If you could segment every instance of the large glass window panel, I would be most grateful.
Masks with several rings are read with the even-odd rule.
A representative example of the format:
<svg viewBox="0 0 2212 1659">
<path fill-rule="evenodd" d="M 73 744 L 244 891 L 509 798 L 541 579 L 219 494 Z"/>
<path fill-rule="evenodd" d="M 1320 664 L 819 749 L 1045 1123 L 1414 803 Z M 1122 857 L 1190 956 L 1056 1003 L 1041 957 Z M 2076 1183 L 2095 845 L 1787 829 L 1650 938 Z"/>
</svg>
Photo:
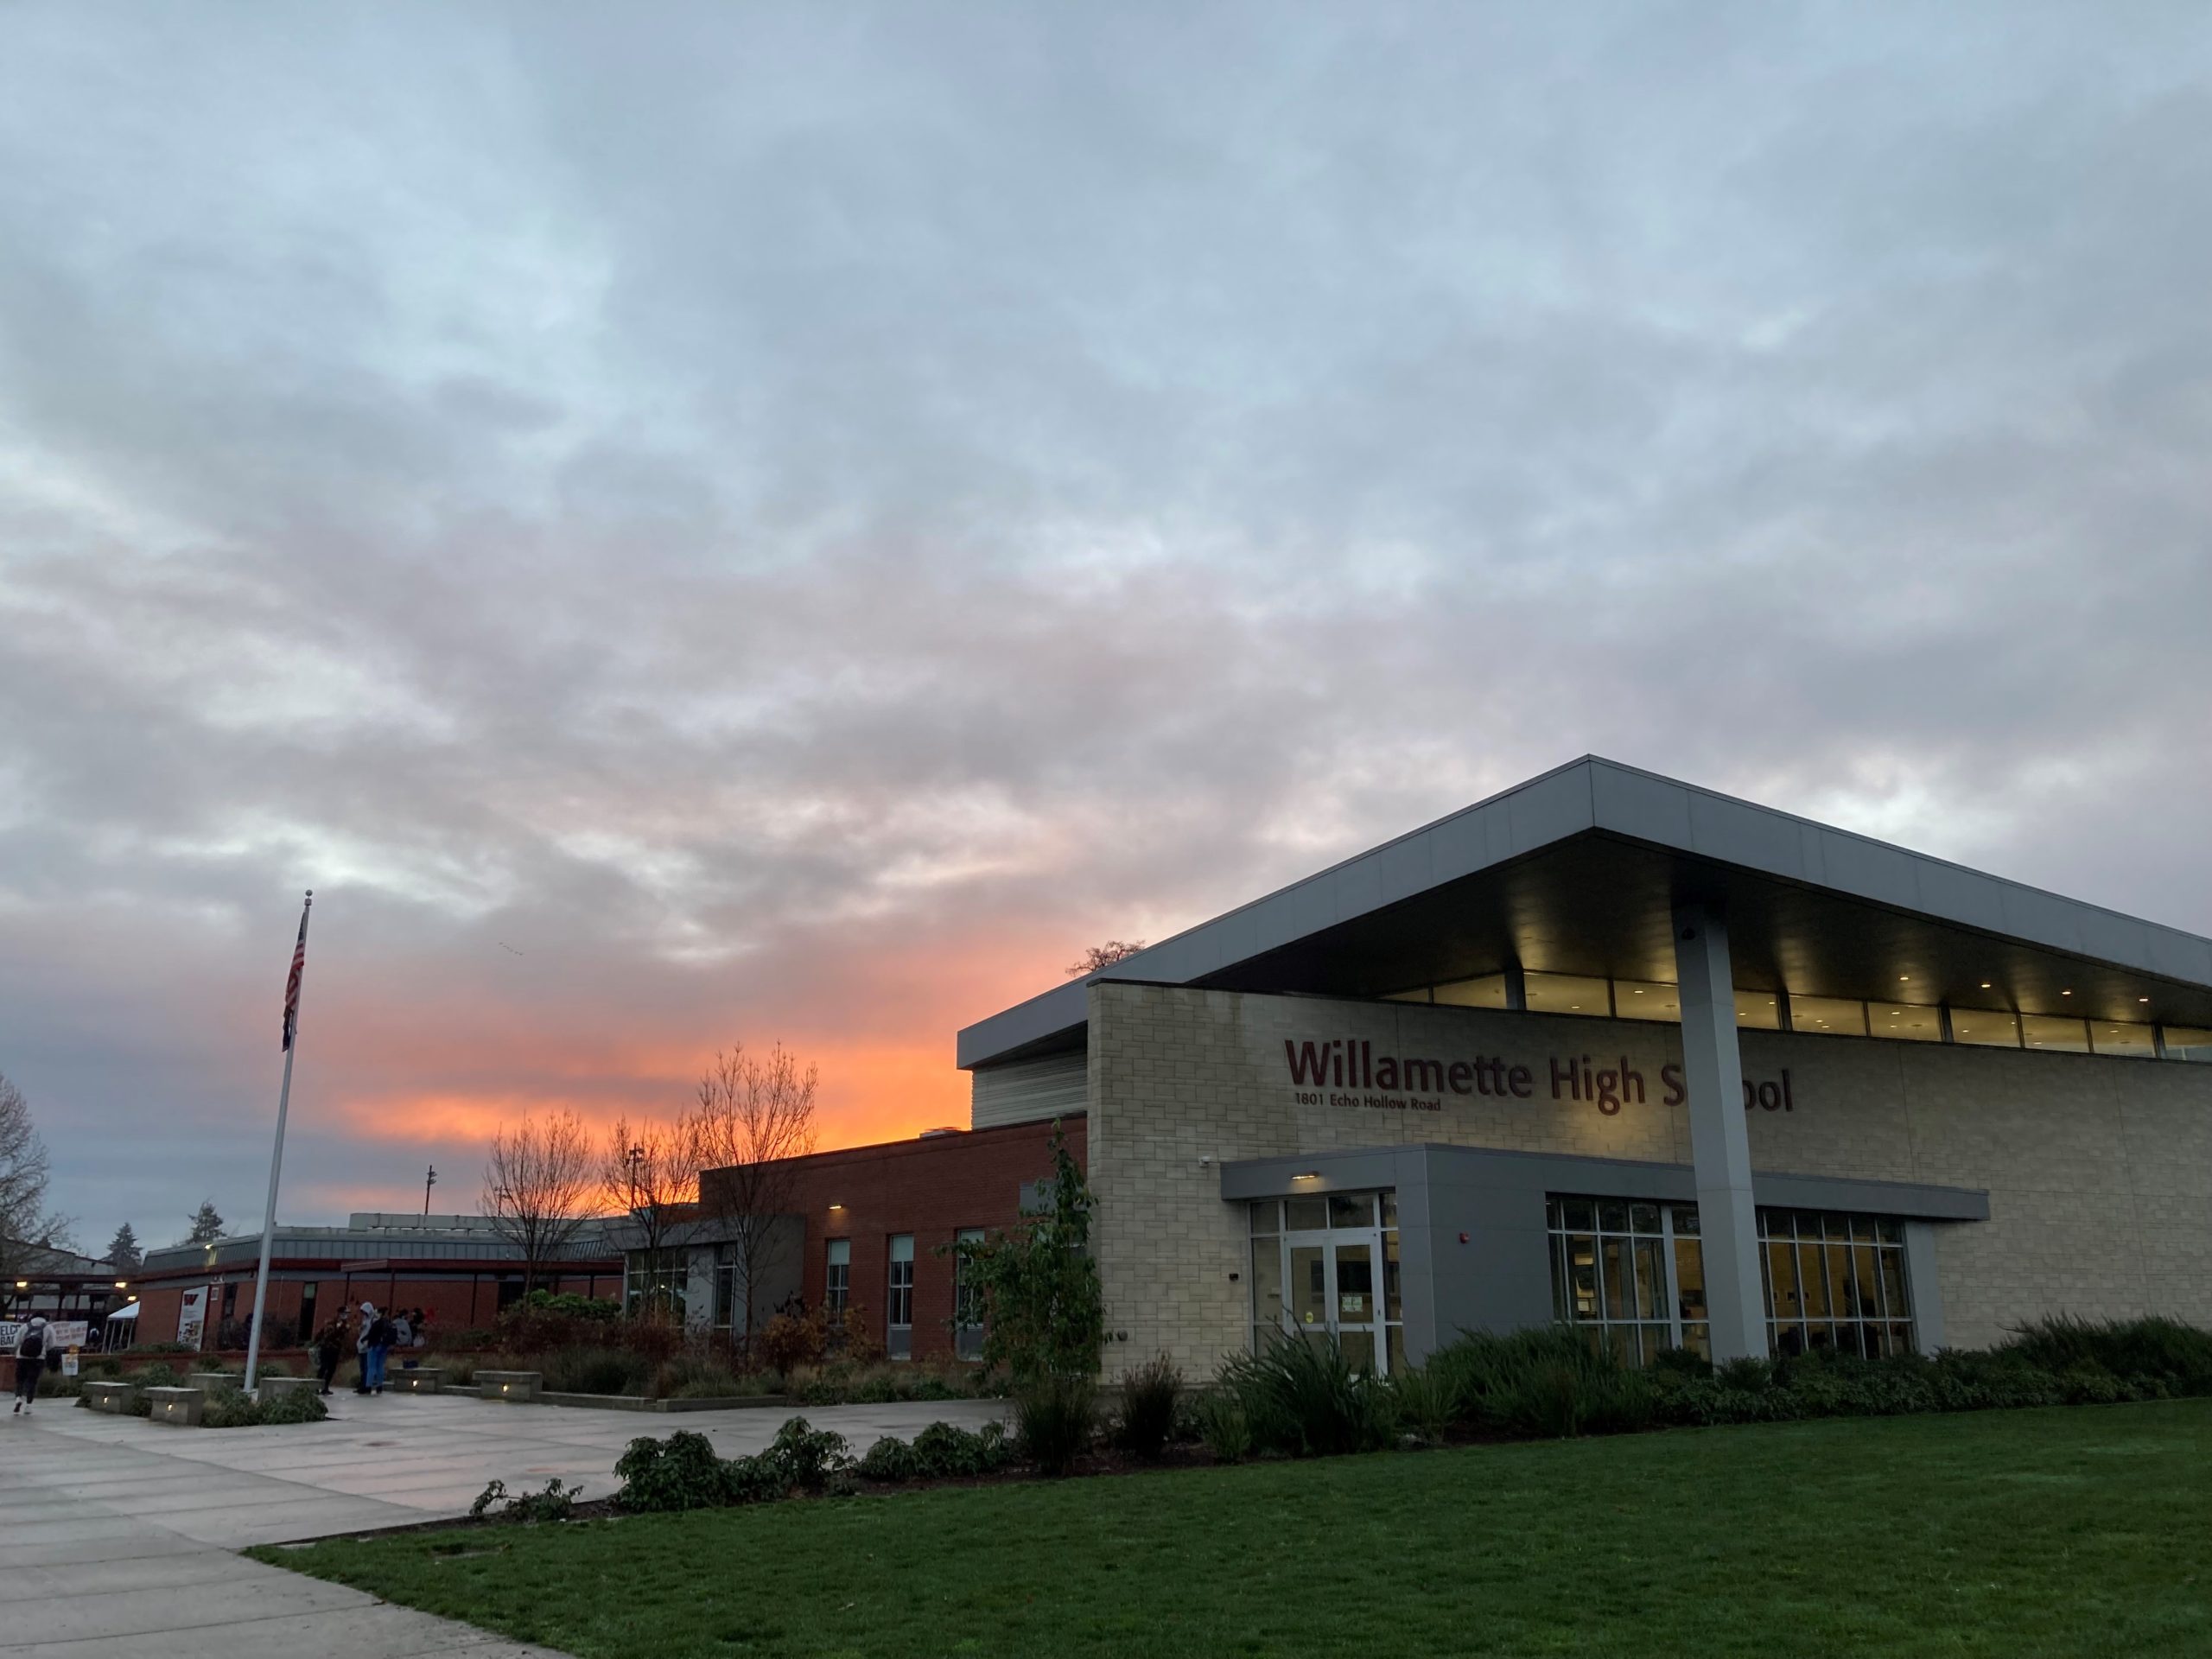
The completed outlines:
<svg viewBox="0 0 2212 1659">
<path fill-rule="evenodd" d="M 1828 1314 L 1827 1282 L 1821 1255 L 1821 1247 L 1816 1243 L 1801 1243 L 1798 1247 L 1799 1291 L 1806 1316 L 1810 1319 L 1823 1319 Z"/>
<path fill-rule="evenodd" d="M 1433 1000 L 1437 1004 L 1503 1009 L 1509 1006 L 1505 977 L 1502 974 L 1437 985 L 1433 990 Z"/>
<path fill-rule="evenodd" d="M 1781 1023 L 1780 995 L 1763 992 L 1738 990 L 1734 994 L 1735 1015 L 1739 1028 L 1779 1030 Z"/>
<path fill-rule="evenodd" d="M 1857 1318 L 1878 1319 L 1885 1313 L 1881 1302 L 1877 1249 L 1869 1243 L 1853 1245 L 1853 1285 L 1854 1302 L 1851 1310 Z"/>
<path fill-rule="evenodd" d="M 1607 1199 L 1598 1202 L 1599 1230 L 1612 1233 L 1622 1233 L 1629 1230 L 1628 1207 L 1625 1200 Z"/>
<path fill-rule="evenodd" d="M 1394 1230 L 1382 1235 L 1384 1318 L 1395 1321 L 1403 1319 L 1398 1235 Z"/>
<path fill-rule="evenodd" d="M 1827 1274 L 1827 1305 L 1832 1314 L 1839 1319 L 1857 1317 L 1859 1313 L 1853 1286 L 1850 1246 L 1831 1242 L 1822 1248 Z"/>
<path fill-rule="evenodd" d="M 1580 1320 L 1596 1319 L 1599 1315 L 1600 1308 L 1597 1273 L 1597 1242 L 1593 1236 L 1586 1235 L 1569 1235 L 1566 1239 L 1567 1260 L 1571 1271 L 1571 1284 L 1574 1317 Z"/>
<path fill-rule="evenodd" d="M 1704 1322 L 1707 1313 L 1702 1272 L 1701 1242 L 1694 1237 L 1684 1237 L 1678 1234 L 1674 1243 L 1678 1311 L 1684 1322 Z"/>
<path fill-rule="evenodd" d="M 1282 1245 L 1278 1238 L 1269 1237 L 1254 1241 L 1252 1250 L 1253 1316 L 1256 1322 L 1280 1329 L 1283 1321 Z"/>
<path fill-rule="evenodd" d="M 1681 1016 L 1678 986 L 1669 983 L 1618 980 L 1614 984 L 1615 1007 L 1618 1017 L 1679 1023 Z"/>
<path fill-rule="evenodd" d="M 1886 1248 L 1879 1252 L 1885 1313 L 1893 1321 L 1908 1318 L 1910 1311 L 1904 1276 L 1903 1254 L 1900 1249 Z"/>
<path fill-rule="evenodd" d="M 1287 1228 L 1294 1231 L 1324 1230 L 1327 1225 L 1328 1211 L 1326 1198 L 1318 1196 L 1289 1198 L 1285 1205 Z"/>
<path fill-rule="evenodd" d="M 1821 997 L 1792 995 L 1789 1000 L 1792 1028 L 1796 1032 L 1826 1034 L 1863 1036 L 1867 1032 L 1866 1005 L 1855 1001 Z"/>
<path fill-rule="evenodd" d="M 825 1262 L 825 1302 L 830 1312 L 842 1313 L 848 1306 L 849 1292 L 850 1241 L 847 1239 L 834 1239 L 826 1242 Z"/>
<path fill-rule="evenodd" d="M 1338 1341 L 1346 1363 L 1353 1370 L 1372 1372 L 1376 1366 L 1376 1344 L 1373 1330 L 1364 1329 L 1346 1329 L 1338 1333 Z"/>
<path fill-rule="evenodd" d="M 1328 1197 L 1328 1224 L 1332 1230 L 1371 1229 L 1375 1226 L 1375 1200 L 1372 1193 L 1332 1194 Z"/>
<path fill-rule="evenodd" d="M 1796 1281 L 1795 1246 L 1784 1241 L 1772 1241 L 1764 1247 L 1769 1284 L 1770 1317 L 1781 1321 L 1794 1322 L 1801 1317 L 1802 1312 Z"/>
<path fill-rule="evenodd" d="M 1387 1330 L 1387 1352 L 1389 1370 L 1393 1375 L 1401 1375 L 1406 1370 L 1408 1364 L 1405 1351 L 1402 1325 L 1392 1325 Z"/>
<path fill-rule="evenodd" d="M 1601 1238 L 1599 1247 L 1600 1277 L 1605 1316 L 1609 1322 L 1630 1318 L 1631 1288 L 1627 1241 L 1624 1238 Z"/>
<path fill-rule="evenodd" d="M 2168 1059 L 2212 1064 L 2212 1029 L 2196 1028 L 2168 1026 L 2163 1031 L 2165 1055 Z"/>
<path fill-rule="evenodd" d="M 1340 1325 L 1372 1323 L 1376 1318 L 1373 1247 L 1368 1243 L 1335 1244 L 1336 1294 L 1336 1322 Z"/>
<path fill-rule="evenodd" d="M 2018 1016 L 2010 1011 L 1954 1008 L 1950 1011 L 1954 1040 L 1960 1045 L 2018 1048 L 2021 1045 Z"/>
<path fill-rule="evenodd" d="M 2091 1022 L 2091 1040 L 2097 1053 L 2137 1058 L 2152 1058 L 2155 1056 L 2154 1029 L 2147 1025 L 2105 1021 Z"/>
<path fill-rule="evenodd" d="M 1255 1235 L 1272 1235 L 1279 1231 L 1281 1208 L 1279 1200 L 1268 1199 L 1252 1203 L 1249 1207 L 1251 1232 Z"/>
<path fill-rule="evenodd" d="M 1633 1249 L 1636 1269 L 1635 1316 L 1643 1320 L 1668 1319 L 1667 1290 L 1663 1240 L 1655 1239 L 1636 1239 Z"/>
<path fill-rule="evenodd" d="M 1561 1225 L 1569 1231 L 1589 1231 L 1596 1226 L 1594 1200 L 1587 1198 L 1567 1198 L 1560 1200 Z"/>
<path fill-rule="evenodd" d="M 1606 979 L 1537 973 L 1524 974 L 1526 1005 L 1529 1011 L 1600 1016 L 1610 1014 L 1610 985 Z"/>
<path fill-rule="evenodd" d="M 1873 1002 L 1866 1005 L 1871 1032 L 1873 1036 L 1904 1040 L 1937 1042 L 1942 1041 L 1941 1016 L 1938 1008 L 1901 1002 Z"/>
<path fill-rule="evenodd" d="M 1385 1190 L 1379 1196 L 1381 1212 L 1381 1225 L 1386 1229 L 1394 1229 L 1398 1225 L 1397 1207 L 1395 1190 Z"/>
<path fill-rule="evenodd" d="M 2027 1049 L 2050 1052 L 2085 1052 L 2090 1050 L 2086 1021 L 2077 1019 L 2049 1016 L 2023 1015 L 2023 1041 Z"/>
<path fill-rule="evenodd" d="M 1303 1329 L 1326 1329 L 1328 1313 L 1325 1255 L 1324 1247 L 1300 1245 L 1290 1249 L 1287 1295 L 1294 1324 Z"/>
<path fill-rule="evenodd" d="M 1630 1230 L 1637 1234 L 1657 1236 L 1661 1232 L 1660 1207 L 1656 1203 L 1643 1202 L 1631 1202 L 1629 1208 Z"/>
</svg>

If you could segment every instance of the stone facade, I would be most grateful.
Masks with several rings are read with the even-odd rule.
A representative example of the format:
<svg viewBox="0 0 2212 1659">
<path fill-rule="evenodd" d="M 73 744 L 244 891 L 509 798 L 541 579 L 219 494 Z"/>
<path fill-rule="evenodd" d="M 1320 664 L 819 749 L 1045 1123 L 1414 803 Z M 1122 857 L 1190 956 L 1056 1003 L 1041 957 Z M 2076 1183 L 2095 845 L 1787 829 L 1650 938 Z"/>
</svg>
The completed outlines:
<svg viewBox="0 0 2212 1659">
<path fill-rule="evenodd" d="M 1346 1001 L 1100 982 L 1089 989 L 1089 1176 L 1099 1205 L 1097 1248 L 1108 1307 L 1110 1375 L 1162 1351 L 1200 1372 L 1249 1340 L 1244 1213 L 1219 1198 L 1220 1166 L 1245 1159 L 1423 1142 L 1686 1164 L 1692 1160 L 1687 1107 L 1667 1103 L 1681 1063 L 1679 1028 L 1666 1024 L 1388 1002 Z M 2101 1317 L 2155 1312 L 2212 1325 L 2212 1065 L 1748 1030 L 1740 1034 L 1745 1082 L 1766 1087 L 1748 1111 L 1755 1171 L 1986 1189 L 1991 1219 L 1938 1230 L 1939 1279 L 1951 1344 L 1986 1346 L 2018 1320 L 2058 1311 Z M 1294 1083 L 1286 1045 L 1317 1061 L 1335 1041 L 1368 1070 L 1357 1084 Z M 1375 1087 L 1381 1061 L 1412 1057 L 1458 1067 L 1443 1088 Z"/>
</svg>

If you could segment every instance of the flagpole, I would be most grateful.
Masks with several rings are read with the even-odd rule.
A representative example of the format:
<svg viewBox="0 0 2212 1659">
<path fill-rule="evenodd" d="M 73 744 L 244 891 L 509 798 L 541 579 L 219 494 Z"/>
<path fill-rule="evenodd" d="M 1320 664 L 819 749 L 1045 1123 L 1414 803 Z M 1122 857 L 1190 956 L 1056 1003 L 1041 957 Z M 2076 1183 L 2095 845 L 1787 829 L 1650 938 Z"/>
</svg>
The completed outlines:
<svg viewBox="0 0 2212 1659">
<path fill-rule="evenodd" d="M 290 998 L 290 1019 L 276 1122 L 243 1388 L 249 1394 L 255 1389 L 272 1248 L 290 1084 L 298 1041 L 298 1011 L 304 992 L 304 946 L 313 894 L 308 890 L 303 907 L 297 950 L 301 967 L 298 987 Z"/>
</svg>

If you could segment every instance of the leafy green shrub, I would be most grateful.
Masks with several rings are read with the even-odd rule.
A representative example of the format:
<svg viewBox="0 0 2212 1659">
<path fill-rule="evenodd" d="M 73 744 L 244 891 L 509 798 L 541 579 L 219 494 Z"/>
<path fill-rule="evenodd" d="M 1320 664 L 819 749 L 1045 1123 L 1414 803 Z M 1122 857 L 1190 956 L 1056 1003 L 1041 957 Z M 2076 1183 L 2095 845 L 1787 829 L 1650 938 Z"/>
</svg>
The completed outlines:
<svg viewBox="0 0 2212 1659">
<path fill-rule="evenodd" d="M 1115 1442 L 1122 1449 L 1147 1460 L 1159 1459 L 1175 1430 L 1185 1382 L 1180 1370 L 1164 1355 L 1131 1370 L 1124 1378 L 1122 1402 L 1114 1429 Z"/>
<path fill-rule="evenodd" d="M 1014 1396 L 1017 1437 L 1021 1453 L 1037 1465 L 1042 1473 L 1056 1477 L 1066 1474 L 1077 1457 L 1089 1449 L 1094 1433 L 1096 1413 L 1094 1391 L 1088 1379 L 1046 1373 L 1025 1385 Z"/>
<path fill-rule="evenodd" d="M 473 1503 L 469 1513 L 473 1518 L 518 1522 L 564 1522 L 572 1518 L 575 1503 L 583 1491 L 581 1484 L 568 1486 L 556 1478 L 550 1479 L 543 1491 L 510 1495 L 503 1482 L 493 1479 Z"/>
<path fill-rule="evenodd" d="M 1388 1386 L 1398 1430 L 1427 1445 L 1441 1444 L 1459 1414 L 1458 1403 L 1450 1378 L 1432 1368 L 1413 1368 L 1394 1374 Z"/>
<path fill-rule="evenodd" d="M 314 1392 L 302 1389 L 265 1394 L 259 1404 L 259 1420 L 263 1424 L 283 1425 L 322 1421 L 329 1416 L 328 1409 L 323 1400 Z"/>
<path fill-rule="evenodd" d="M 1764 1358 L 1749 1356 L 1740 1356 L 1728 1360 L 1713 1370 L 1713 1374 L 1723 1387 L 1746 1392 L 1758 1392 L 1768 1389 L 1776 1379 L 1773 1363 Z"/>
<path fill-rule="evenodd" d="M 2058 1314 L 2022 1326 L 1996 1351 L 2012 1355 L 2037 1368 L 2057 1376 L 2097 1370 L 2118 1379 L 2156 1379 L 2172 1395 L 2212 1395 L 2212 1333 L 2159 1316 L 2098 1322 Z"/>
<path fill-rule="evenodd" d="M 1386 1389 L 1370 1372 L 1354 1370 L 1334 1338 L 1278 1336 L 1260 1353 L 1233 1356 L 1217 1372 L 1216 1385 L 1237 1397 L 1254 1445 L 1260 1449 L 1300 1456 L 1325 1455 L 1381 1448 L 1390 1441 L 1392 1413 Z"/>
<path fill-rule="evenodd" d="M 801 1416 L 787 1420 L 768 1448 L 758 1456 L 784 1474 L 787 1486 L 810 1491 L 821 1491 L 830 1474 L 849 1466 L 849 1443 L 843 1436 L 830 1431 L 816 1430 Z"/>
<path fill-rule="evenodd" d="M 1563 1438 L 1575 1434 L 1627 1432 L 1649 1426 L 1659 1414 L 1660 1384 L 1649 1374 L 1626 1369 L 1609 1353 L 1594 1349 L 1580 1333 L 1555 1327 L 1526 1330 L 1503 1336 L 1469 1332 L 1431 1357 L 1429 1366 L 1449 1383 L 1461 1418 L 1493 1432 L 1536 1438 Z"/>
<path fill-rule="evenodd" d="M 918 1474 L 918 1465 L 912 1446 L 893 1436 L 887 1436 L 876 1441 L 855 1465 L 856 1472 L 868 1479 L 886 1483 L 896 1483 L 915 1478 Z"/>
<path fill-rule="evenodd" d="M 1199 1395 L 1192 1413 L 1199 1436 L 1217 1463 L 1236 1464 L 1251 1454 L 1255 1444 L 1241 1399 L 1233 1391 L 1216 1389 Z"/>
<path fill-rule="evenodd" d="M 737 1501 L 726 1464 L 718 1458 L 706 1435 L 680 1431 L 663 1439 L 645 1435 L 632 1440 L 614 1467 L 624 1484 L 614 1498 L 619 1507 L 633 1511 L 675 1511 L 717 1506 Z"/>
<path fill-rule="evenodd" d="M 993 1422 L 973 1433 L 944 1422 L 934 1422 L 919 1432 L 911 1447 L 918 1475 L 925 1478 L 971 1478 L 995 1472 L 1012 1461 L 1013 1451 L 1002 1426 Z"/>
</svg>

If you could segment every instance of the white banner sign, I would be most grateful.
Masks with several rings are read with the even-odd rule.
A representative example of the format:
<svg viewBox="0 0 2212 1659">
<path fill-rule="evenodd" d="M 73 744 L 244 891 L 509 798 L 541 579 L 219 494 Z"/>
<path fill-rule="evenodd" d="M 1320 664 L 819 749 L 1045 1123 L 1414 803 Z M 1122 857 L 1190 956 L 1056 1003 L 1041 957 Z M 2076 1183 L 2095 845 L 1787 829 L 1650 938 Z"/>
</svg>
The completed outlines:
<svg viewBox="0 0 2212 1659">
<path fill-rule="evenodd" d="M 86 1321 L 51 1321 L 47 1328 L 47 1339 L 48 1347 L 69 1348 L 84 1346 L 88 1340 L 89 1322 Z"/>
<path fill-rule="evenodd" d="M 192 1287 L 184 1293 L 181 1308 L 176 1341 L 197 1350 L 201 1344 L 208 1291 L 208 1287 Z"/>
</svg>

